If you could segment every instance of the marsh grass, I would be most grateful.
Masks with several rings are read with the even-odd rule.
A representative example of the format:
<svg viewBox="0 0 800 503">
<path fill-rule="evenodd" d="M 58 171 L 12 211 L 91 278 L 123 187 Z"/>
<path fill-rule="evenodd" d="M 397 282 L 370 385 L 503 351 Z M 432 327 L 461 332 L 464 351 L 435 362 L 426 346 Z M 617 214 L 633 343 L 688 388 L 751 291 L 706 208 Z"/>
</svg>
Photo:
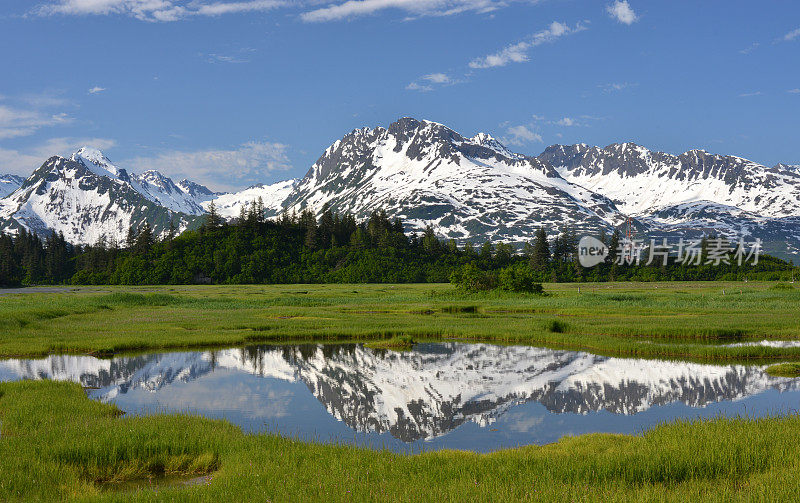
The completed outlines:
<svg viewBox="0 0 800 503">
<path fill-rule="evenodd" d="M 565 322 L 558 320 L 553 319 L 549 321 L 546 325 L 547 331 L 553 333 L 562 333 L 567 332 L 568 326 Z"/>
<path fill-rule="evenodd" d="M 373 341 L 365 343 L 366 346 L 377 349 L 389 349 L 399 351 L 406 351 L 411 350 L 416 342 L 411 336 L 405 335 L 401 336 L 395 336 L 388 339 L 377 341 Z"/>
<path fill-rule="evenodd" d="M 777 364 L 767 367 L 766 372 L 771 375 L 780 377 L 784 377 L 795 378 L 800 377 L 800 363 L 784 363 L 780 364 Z"/>
<path fill-rule="evenodd" d="M 415 339 L 454 338 L 510 344 L 528 344 L 622 356 L 724 360 L 800 359 L 800 348 L 726 347 L 725 343 L 749 340 L 800 340 L 800 290 L 780 288 L 768 283 L 710 283 L 546 284 L 547 296 L 494 292 L 487 294 L 462 294 L 449 285 L 302 285 L 129 287 L 82 288 L 67 292 L 0 295 L 0 356 L 29 356 L 60 352 L 110 354 L 127 351 L 242 345 L 259 342 L 314 341 L 378 341 L 405 336 Z"/>
<path fill-rule="evenodd" d="M 119 417 L 114 407 L 87 399 L 79 385 L 43 381 L 0 384 L 0 460 L 0 501 L 214 501 L 588 501 L 715 501 L 748 500 L 793 501 L 800 487 L 800 459 L 794 454 L 800 437 L 800 420 L 797 416 L 762 418 L 718 418 L 706 421 L 686 420 L 659 426 L 639 436 L 600 434 L 566 437 L 553 444 L 505 450 L 487 454 L 445 451 L 408 455 L 343 445 L 321 445 L 268 435 L 246 435 L 226 422 L 184 415 L 161 415 L 146 417 Z M 131 492 L 129 482 L 155 477 L 188 477 L 210 474 L 207 484 L 187 487 L 162 487 Z M 120 492 L 108 491 L 115 487 L 126 488 Z"/>
</svg>

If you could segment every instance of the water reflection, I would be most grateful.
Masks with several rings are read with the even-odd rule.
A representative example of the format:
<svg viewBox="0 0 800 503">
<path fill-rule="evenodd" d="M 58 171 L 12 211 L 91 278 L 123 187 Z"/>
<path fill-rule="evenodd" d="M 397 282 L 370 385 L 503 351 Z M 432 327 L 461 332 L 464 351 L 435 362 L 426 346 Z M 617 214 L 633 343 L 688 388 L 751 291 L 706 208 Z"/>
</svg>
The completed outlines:
<svg viewBox="0 0 800 503">
<path fill-rule="evenodd" d="M 389 447 L 462 448 L 485 451 L 512 445 L 551 442 L 566 434 L 577 434 L 594 431 L 636 432 L 665 420 L 727 413 L 767 414 L 795 409 L 800 397 L 798 381 L 767 376 L 761 367 L 610 358 L 585 353 L 518 346 L 454 343 L 418 344 L 413 351 L 400 353 L 347 345 L 263 346 L 212 351 L 153 354 L 104 360 L 80 356 L 53 356 L 39 360 L 0 360 L 0 380 L 49 378 L 75 381 L 91 388 L 90 396 L 115 403 L 128 413 L 146 413 L 155 410 L 190 411 L 231 420 L 249 431 L 277 430 L 283 433 L 326 441 L 336 440 Z"/>
</svg>

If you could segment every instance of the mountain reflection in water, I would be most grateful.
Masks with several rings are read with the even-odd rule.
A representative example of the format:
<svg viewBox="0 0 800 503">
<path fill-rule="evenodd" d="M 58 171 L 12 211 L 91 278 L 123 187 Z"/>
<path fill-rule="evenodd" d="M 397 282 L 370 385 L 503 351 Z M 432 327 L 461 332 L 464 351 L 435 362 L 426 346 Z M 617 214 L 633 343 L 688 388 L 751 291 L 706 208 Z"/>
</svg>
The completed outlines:
<svg viewBox="0 0 800 503">
<path fill-rule="evenodd" d="M 486 451 L 508 446 L 555 441 L 563 435 L 599 431 L 635 433 L 665 420 L 721 414 L 759 415 L 792 411 L 800 401 L 799 381 L 768 376 L 761 367 L 613 358 L 584 353 L 528 347 L 449 342 L 420 344 L 407 352 L 384 351 L 356 345 L 263 346 L 200 352 L 165 353 L 100 359 L 86 356 L 57 355 L 38 360 L 0 360 L 0 380 L 43 379 L 71 380 L 87 386 L 91 397 L 116 403 L 125 412 L 136 414 L 157 411 L 192 411 L 211 417 L 223 417 L 250 431 L 274 431 L 311 440 L 351 442 L 401 450 L 410 448 L 459 448 Z"/>
</svg>

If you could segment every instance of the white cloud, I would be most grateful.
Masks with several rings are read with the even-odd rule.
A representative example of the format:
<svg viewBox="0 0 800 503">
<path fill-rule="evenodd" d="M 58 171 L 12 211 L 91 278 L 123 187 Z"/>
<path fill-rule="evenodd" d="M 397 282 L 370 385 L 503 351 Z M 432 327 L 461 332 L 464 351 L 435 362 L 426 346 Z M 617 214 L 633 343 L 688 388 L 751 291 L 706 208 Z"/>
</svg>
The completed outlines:
<svg viewBox="0 0 800 503">
<path fill-rule="evenodd" d="M 786 34 L 783 38 L 784 41 L 791 41 L 799 37 L 800 37 L 800 28 L 791 31 Z"/>
<path fill-rule="evenodd" d="M 446 86 L 455 84 L 461 82 L 444 73 L 432 73 L 430 74 L 424 75 L 415 81 L 410 83 L 406 86 L 406 90 L 411 90 L 425 92 L 433 91 L 436 86 Z"/>
<path fill-rule="evenodd" d="M 622 82 L 624 83 L 615 83 L 603 84 L 599 86 L 602 90 L 606 93 L 618 92 L 635 86 L 638 84 L 634 83 Z"/>
<path fill-rule="evenodd" d="M 755 42 L 753 43 L 747 47 L 739 51 L 740 54 L 747 55 L 751 53 L 761 45 L 757 42 Z"/>
<path fill-rule="evenodd" d="M 95 86 L 88 90 L 88 93 L 91 94 L 95 94 L 103 92 L 107 90 L 108 89 L 99 86 Z"/>
<path fill-rule="evenodd" d="M 212 54 L 203 55 L 209 63 L 221 63 L 240 64 L 249 62 L 249 60 L 247 59 L 234 56 L 224 55 L 214 53 L 210 53 Z"/>
<path fill-rule="evenodd" d="M 760 91 L 754 91 L 756 92 L 745 93 L 739 94 L 739 97 L 748 97 L 761 96 L 763 93 Z"/>
<path fill-rule="evenodd" d="M 795 88 L 787 91 L 788 93 L 793 94 L 800 94 L 800 88 Z"/>
<path fill-rule="evenodd" d="M 225 14 L 264 11 L 270 10 L 289 4 L 281 0 L 253 0 L 234 2 L 217 2 L 209 3 L 198 0 L 187 1 L 183 0 L 56 0 L 37 7 L 33 12 L 42 16 L 54 15 L 126 15 L 140 20 L 156 22 L 167 22 L 176 21 L 193 16 L 216 16 Z"/>
<path fill-rule="evenodd" d="M 200 15 L 211 16 L 216 16 L 225 14 L 249 12 L 266 11 L 281 7 L 288 5 L 287 2 L 276 0 L 251 0 L 253 1 L 231 2 L 218 2 L 199 6 L 196 13 Z"/>
<path fill-rule="evenodd" d="M 433 91 L 433 86 L 429 85 L 425 85 L 419 84 L 416 82 L 411 82 L 406 86 L 406 90 L 411 90 L 415 91 L 426 92 Z"/>
<path fill-rule="evenodd" d="M 148 170 L 154 169 L 174 178 L 187 178 L 223 190 L 235 190 L 252 184 L 264 182 L 273 172 L 289 170 L 291 166 L 287 153 L 288 146 L 280 143 L 252 141 L 231 149 L 213 149 L 194 151 L 181 151 L 175 150 L 158 153 L 152 156 L 140 156 L 120 162 L 121 166 L 129 167 L 132 171 L 138 173 Z"/>
<path fill-rule="evenodd" d="M 451 83 L 452 79 L 446 74 L 442 73 L 433 73 L 423 76 L 422 79 L 423 79 L 436 84 L 444 84 Z"/>
<path fill-rule="evenodd" d="M 72 119 L 64 113 L 52 114 L 45 113 L 37 110 L 26 110 L 8 107 L 4 105 L 0 105 L 0 139 L 4 139 L 31 135 L 39 129 L 43 127 L 69 123 Z"/>
<path fill-rule="evenodd" d="M 414 16 L 446 16 L 468 11 L 489 12 L 506 5 L 505 1 L 483 0 L 349 0 L 343 3 L 319 8 L 301 14 L 301 19 L 307 22 L 326 22 L 373 14 L 379 11 L 392 8 L 402 10 Z"/>
<path fill-rule="evenodd" d="M 574 119 L 569 117 L 564 117 L 556 121 L 556 125 L 567 127 L 577 126 L 581 125 Z"/>
<path fill-rule="evenodd" d="M 627 0 L 616 0 L 613 4 L 609 5 L 606 9 L 609 14 L 619 22 L 627 25 L 631 25 L 638 20 L 638 17 L 630 6 Z"/>
<path fill-rule="evenodd" d="M 40 144 L 24 149 L 6 149 L 0 148 L 0 164 L 4 173 L 12 173 L 27 177 L 36 169 L 42 165 L 47 159 L 55 155 L 69 156 L 82 146 L 89 145 L 102 150 L 112 148 L 117 144 L 114 140 L 103 138 L 65 138 L 52 138 Z"/>
<path fill-rule="evenodd" d="M 477 58 L 469 63 L 469 67 L 475 69 L 481 69 L 506 66 L 511 63 L 518 63 L 525 62 L 529 60 L 528 54 L 531 49 L 542 44 L 552 42 L 564 36 L 582 31 L 586 29 L 580 22 L 573 29 L 565 24 L 558 22 L 553 22 L 548 28 L 532 35 L 525 40 L 509 46 L 496 53 L 483 57 Z"/>
<path fill-rule="evenodd" d="M 541 135 L 531 130 L 528 126 L 522 125 L 508 127 L 506 132 L 507 136 L 502 139 L 504 143 L 511 145 L 520 146 L 529 143 L 535 142 L 540 143 L 544 141 Z"/>
</svg>

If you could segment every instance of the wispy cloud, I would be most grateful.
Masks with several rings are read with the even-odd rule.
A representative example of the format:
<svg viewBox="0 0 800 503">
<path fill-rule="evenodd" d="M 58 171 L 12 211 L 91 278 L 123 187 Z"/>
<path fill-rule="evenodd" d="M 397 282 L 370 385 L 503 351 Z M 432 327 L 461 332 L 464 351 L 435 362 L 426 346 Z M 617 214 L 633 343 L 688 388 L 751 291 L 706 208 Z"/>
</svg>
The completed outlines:
<svg viewBox="0 0 800 503">
<path fill-rule="evenodd" d="M 217 16 L 225 14 L 265 11 L 288 5 L 288 1 L 278 0 L 252 0 L 233 2 L 206 2 L 199 0 L 192 0 L 188 2 L 181 0 L 56 0 L 40 5 L 33 10 L 34 14 L 43 16 L 58 15 L 123 15 L 133 17 L 140 20 L 155 22 L 167 22 L 176 21 L 194 16 Z"/>
<path fill-rule="evenodd" d="M 197 2 L 191 2 L 197 5 L 196 14 L 207 16 L 216 16 L 225 14 L 267 11 L 290 5 L 289 1 L 271 0 L 250 0 L 252 1 L 229 2 L 217 2 L 209 4 L 201 4 Z"/>
<path fill-rule="evenodd" d="M 452 85 L 460 82 L 449 75 L 445 73 L 433 73 L 422 76 L 414 82 L 409 83 L 406 87 L 407 90 L 411 90 L 424 92 L 428 92 L 434 90 L 436 86 L 443 86 Z"/>
<path fill-rule="evenodd" d="M 422 79 L 423 79 L 436 84 L 444 84 L 451 83 L 452 81 L 451 77 L 444 73 L 433 73 L 423 76 Z"/>
<path fill-rule="evenodd" d="M 496 53 L 475 59 L 469 63 L 469 67 L 475 69 L 481 69 L 506 66 L 511 63 L 521 63 L 529 60 L 529 54 L 530 50 L 537 46 L 554 41 L 564 36 L 576 33 L 587 29 L 582 23 L 578 23 L 573 29 L 566 24 L 558 22 L 553 22 L 549 27 L 532 35 L 523 41 L 510 45 Z"/>
<path fill-rule="evenodd" d="M 0 139 L 5 139 L 30 135 L 44 127 L 69 123 L 72 119 L 64 113 L 49 114 L 36 110 L 30 110 L 8 107 L 10 106 L 0 105 Z"/>
<path fill-rule="evenodd" d="M 527 125 L 518 125 L 514 126 L 509 126 L 506 130 L 506 135 L 500 141 L 509 145 L 520 146 L 532 143 L 542 143 L 543 139 L 541 135 L 533 130 Z"/>
<path fill-rule="evenodd" d="M 287 153 L 288 146 L 279 142 L 251 141 L 230 149 L 210 149 L 194 151 L 185 151 L 173 150 L 157 153 L 151 156 L 141 156 L 126 160 L 119 164 L 130 167 L 135 173 L 154 169 L 175 178 L 187 178 L 223 190 L 234 190 L 257 183 L 264 182 L 273 172 L 289 170 L 292 166 Z"/>
<path fill-rule="evenodd" d="M 83 145 L 89 145 L 102 150 L 113 148 L 116 144 L 115 140 L 104 138 L 80 137 L 63 137 L 61 138 L 52 138 L 44 142 L 25 149 L 8 149 L 0 148 L 0 164 L 5 172 L 12 173 L 27 177 L 53 155 L 69 156 Z"/>
<path fill-rule="evenodd" d="M 793 94 L 800 94 L 800 88 L 793 88 L 795 89 L 791 89 L 787 90 L 788 93 Z"/>
<path fill-rule="evenodd" d="M 105 91 L 108 89 L 98 86 L 97 86 L 90 88 L 88 91 L 89 94 L 97 94 Z"/>
<path fill-rule="evenodd" d="M 475 70 L 506 66 L 511 63 L 521 63 L 529 60 L 529 52 L 535 47 L 545 43 L 552 42 L 564 36 L 588 29 L 581 23 L 577 23 L 574 27 L 558 22 L 553 22 L 545 29 L 531 35 L 522 41 L 509 46 L 496 53 L 474 59 L 468 63 L 467 68 L 455 72 L 456 76 L 442 72 L 423 75 L 407 85 L 405 89 L 414 91 L 429 92 L 443 86 L 449 86 L 469 81 L 473 76 Z"/>
<path fill-rule="evenodd" d="M 618 0 L 606 7 L 606 9 L 610 16 L 622 24 L 631 25 L 639 19 L 629 4 L 627 0 L 620 1 Z"/>
<path fill-rule="evenodd" d="M 622 82 L 620 83 L 614 83 L 602 84 L 598 86 L 605 93 L 610 93 L 619 92 L 636 86 L 636 83 Z"/>
<path fill-rule="evenodd" d="M 568 117 L 564 117 L 554 122 L 556 123 L 555 124 L 560 126 L 569 127 L 580 126 L 581 124 L 575 119 Z"/>
<path fill-rule="evenodd" d="M 791 31 L 784 35 L 783 40 L 786 41 L 791 41 L 799 37 L 800 37 L 800 28 Z"/>
<path fill-rule="evenodd" d="M 405 89 L 407 90 L 425 92 L 429 92 L 434 90 L 434 86 L 424 84 L 420 84 L 416 82 L 412 82 L 407 85 Z"/>
<path fill-rule="evenodd" d="M 748 55 L 750 54 L 757 49 L 760 45 L 758 42 L 754 42 L 747 47 L 739 51 L 738 52 L 743 55 Z"/>
<path fill-rule="evenodd" d="M 762 91 L 753 91 L 755 92 L 744 93 L 737 95 L 740 97 L 749 97 L 760 96 L 763 94 Z"/>
<path fill-rule="evenodd" d="M 507 1 L 501 0 L 349 0 L 342 3 L 318 8 L 301 14 L 301 20 L 308 22 L 324 22 L 335 21 L 368 15 L 387 9 L 396 9 L 404 11 L 412 17 L 429 16 L 446 16 L 471 11 L 483 13 L 492 11 L 507 5 Z"/>
</svg>

